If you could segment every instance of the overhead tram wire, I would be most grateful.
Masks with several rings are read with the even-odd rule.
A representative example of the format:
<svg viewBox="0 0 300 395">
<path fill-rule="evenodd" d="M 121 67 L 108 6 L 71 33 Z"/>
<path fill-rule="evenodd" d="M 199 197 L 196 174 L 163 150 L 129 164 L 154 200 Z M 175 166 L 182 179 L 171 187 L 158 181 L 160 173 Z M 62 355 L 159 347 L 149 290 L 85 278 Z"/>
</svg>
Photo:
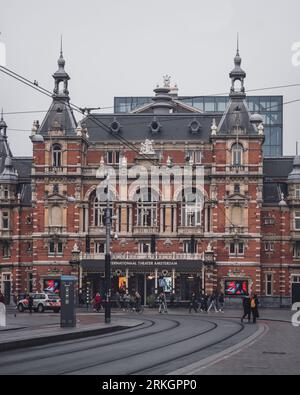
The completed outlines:
<svg viewBox="0 0 300 395">
<path fill-rule="evenodd" d="M 300 98 L 288 101 L 282 103 L 282 107 L 283 106 L 295 103 L 300 102 Z M 164 118 L 163 116 L 159 116 L 159 120 L 162 122 L 167 122 L 174 121 L 174 119 L 170 118 L 170 116 L 167 117 L 169 118 Z M 21 114 L 32 113 L 32 114 L 42 112 L 48 112 L 46 111 L 30 111 L 26 112 L 16 112 L 16 113 L 17 114 Z M 9 130 L 14 131 L 31 132 L 31 130 L 29 129 L 10 129 L 9 127 Z M 125 124 L 128 126 L 132 126 L 136 125 L 143 124 L 145 123 L 141 121 L 142 122 L 136 122 Z M 265 108 L 264 111 L 267 111 L 273 108 L 278 107 L 277 103 L 276 105 L 268 107 Z M 183 120 L 187 118 L 185 117 L 177 116 L 175 120 Z M 129 115 L 125 113 L 119 113 L 121 114 L 116 114 L 121 116 L 124 115 Z M 110 114 L 104 114 L 107 115 L 115 116 L 117 115 L 112 113 Z M 235 114 L 235 112 L 227 112 L 227 114 Z M 97 127 L 89 127 L 89 129 L 97 129 Z M 221 115 L 221 113 L 220 114 L 213 112 L 212 114 L 217 115 Z M 10 114 L 16 114 L 13 113 L 3 113 L 4 115 Z M 242 110 L 240 113 L 244 113 Z M 250 111 L 251 114 L 254 111 Z M 203 113 L 205 114 L 209 114 L 211 113 Z M 90 116 L 94 114 L 89 114 Z M 106 126 L 109 128 L 108 124 Z M 64 130 L 68 130 L 70 129 L 66 129 Z M 223 113 L 222 114 L 226 112 L 221 112 Z M 198 114 L 201 115 L 201 113 Z M 146 115 L 149 116 L 149 114 Z"/>
<path fill-rule="evenodd" d="M 154 160 L 146 154 L 142 154 L 137 150 L 135 146 L 131 144 L 128 140 L 121 136 L 113 134 L 109 126 L 95 118 L 93 114 L 89 114 L 89 119 L 91 119 L 95 124 L 101 128 L 111 136 L 119 141 L 130 149 L 154 164 L 156 164 Z M 38 85 L 24 77 L 5 67 L 0 65 L 0 71 L 1 71 L 11 77 L 26 85 L 47 96 L 53 99 L 53 93 Z M 78 106 L 70 102 L 69 103 L 70 108 L 84 116 L 85 112 Z"/>
</svg>

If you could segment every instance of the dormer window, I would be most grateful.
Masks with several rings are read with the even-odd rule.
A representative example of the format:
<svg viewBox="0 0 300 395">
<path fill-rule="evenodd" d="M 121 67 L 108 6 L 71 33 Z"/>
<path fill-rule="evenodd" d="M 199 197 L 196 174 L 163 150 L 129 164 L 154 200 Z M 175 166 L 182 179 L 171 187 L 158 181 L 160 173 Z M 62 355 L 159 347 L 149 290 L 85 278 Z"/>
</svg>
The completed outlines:
<svg viewBox="0 0 300 395">
<path fill-rule="evenodd" d="M 55 144 L 53 147 L 52 151 L 53 159 L 53 167 L 61 167 L 62 163 L 62 150 L 60 145 L 59 144 Z"/>
<path fill-rule="evenodd" d="M 232 146 L 232 165 L 235 166 L 242 166 L 243 162 L 243 147 L 241 144 L 237 143 Z"/>
</svg>

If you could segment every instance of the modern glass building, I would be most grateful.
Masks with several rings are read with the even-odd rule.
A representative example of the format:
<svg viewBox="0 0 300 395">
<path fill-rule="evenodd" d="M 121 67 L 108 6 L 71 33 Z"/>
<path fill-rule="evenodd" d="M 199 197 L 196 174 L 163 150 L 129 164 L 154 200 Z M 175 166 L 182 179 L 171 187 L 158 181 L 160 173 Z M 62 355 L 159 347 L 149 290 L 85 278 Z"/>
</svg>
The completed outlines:
<svg viewBox="0 0 300 395">
<path fill-rule="evenodd" d="M 264 153 L 265 157 L 278 157 L 283 155 L 283 96 L 248 96 L 246 99 L 251 113 L 258 113 L 262 115 L 264 119 L 265 131 L 266 138 L 264 146 Z M 230 96 L 209 96 L 187 97 L 178 97 L 178 100 L 186 104 L 206 112 L 224 113 Z M 114 97 L 114 113 L 128 113 L 152 101 L 152 97 Z"/>
</svg>

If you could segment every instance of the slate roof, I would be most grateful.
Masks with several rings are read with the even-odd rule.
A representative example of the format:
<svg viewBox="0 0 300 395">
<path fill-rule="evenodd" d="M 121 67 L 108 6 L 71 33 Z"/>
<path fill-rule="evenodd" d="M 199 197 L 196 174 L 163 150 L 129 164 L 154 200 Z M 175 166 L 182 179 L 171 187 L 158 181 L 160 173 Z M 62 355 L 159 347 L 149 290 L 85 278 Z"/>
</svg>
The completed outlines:
<svg viewBox="0 0 300 395">
<path fill-rule="evenodd" d="M 258 133 L 256 126 L 255 126 L 250 123 L 250 119 L 251 115 L 249 111 L 247 103 L 245 99 L 235 98 L 231 98 L 228 104 L 224 114 L 220 123 L 218 126 L 218 133 L 225 134 L 229 134 L 238 126 L 243 130 L 249 135 L 257 135 Z"/>
<path fill-rule="evenodd" d="M 58 98 L 54 98 L 49 110 L 48 111 L 39 130 L 39 133 L 47 137 L 49 130 L 56 130 L 56 129 L 65 131 L 65 136 L 74 136 L 76 127 L 77 127 L 77 123 L 73 112 L 69 105 L 68 101 L 64 99 L 59 100 Z"/>
<path fill-rule="evenodd" d="M 115 120 L 121 124 L 120 136 L 132 141 L 145 141 L 145 139 L 150 139 L 156 141 L 209 141 L 211 134 L 211 127 L 214 117 L 218 123 L 221 118 L 220 114 L 164 114 L 160 115 L 148 114 L 93 114 L 86 117 L 84 121 L 87 125 L 90 142 L 106 142 L 110 141 L 117 142 L 116 138 L 111 133 L 107 132 L 95 122 L 101 122 L 108 126 Z M 153 134 L 150 129 L 150 125 L 154 119 L 161 124 L 161 129 L 157 134 Z M 199 133 L 193 134 L 190 130 L 190 125 L 194 120 L 199 122 L 201 126 Z"/>
</svg>

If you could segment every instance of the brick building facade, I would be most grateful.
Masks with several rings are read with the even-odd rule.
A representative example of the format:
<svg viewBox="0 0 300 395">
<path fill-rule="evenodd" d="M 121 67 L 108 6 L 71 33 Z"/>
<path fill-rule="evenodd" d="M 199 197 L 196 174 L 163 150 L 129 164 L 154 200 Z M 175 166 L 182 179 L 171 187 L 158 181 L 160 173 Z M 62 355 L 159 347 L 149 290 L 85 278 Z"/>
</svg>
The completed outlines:
<svg viewBox="0 0 300 395">
<path fill-rule="evenodd" d="M 257 293 L 265 304 L 289 305 L 293 297 L 296 301 L 300 280 L 300 156 L 263 159 L 264 128 L 259 115 L 251 115 L 247 107 L 244 83 L 246 74 L 241 67 L 241 58 L 238 52 L 234 60 L 234 70 L 229 74 L 232 82 L 229 105 L 223 115 L 203 112 L 180 101 L 166 77 L 163 87 L 157 87 L 152 102 L 127 114 L 89 114 L 77 125 L 70 103 L 68 87 L 69 76 L 65 70 L 65 61 L 61 52 L 58 71 L 53 75 L 55 83 L 52 105 L 41 125 L 36 121 L 32 128 L 33 158 L 14 158 L 8 146 L 5 121 L 1 117 L 0 132 L 1 167 L 0 172 L 1 249 L 0 260 L 0 289 L 7 295 L 38 291 L 57 285 L 61 274 L 77 275 L 77 269 L 69 264 L 75 243 L 81 250 L 79 282 L 81 288 L 92 287 L 93 292 L 104 290 L 104 267 L 105 237 L 104 214 L 107 201 L 99 199 L 99 185 L 105 184 L 105 175 L 111 168 L 117 171 L 116 183 L 109 191 L 109 199 L 114 216 L 112 246 L 112 288 L 114 292 L 123 284 L 129 289 L 139 289 L 144 299 L 160 289 L 162 279 L 168 279 L 168 288 L 182 300 L 187 300 L 192 290 L 211 292 L 215 289 L 225 291 L 228 296 L 239 288 Z M 147 170 L 152 166 L 172 173 L 174 168 L 189 169 L 190 190 L 177 190 L 173 176 L 168 187 L 160 177 L 156 188 L 141 183 L 135 165 Z M 196 175 L 199 169 L 204 170 L 204 186 L 202 192 L 196 189 Z M 206 262 L 204 253 L 213 254 L 214 262 Z M 170 199 L 162 198 L 164 187 L 170 192 Z M 121 177 L 125 170 L 131 175 L 125 179 Z"/>
</svg>

